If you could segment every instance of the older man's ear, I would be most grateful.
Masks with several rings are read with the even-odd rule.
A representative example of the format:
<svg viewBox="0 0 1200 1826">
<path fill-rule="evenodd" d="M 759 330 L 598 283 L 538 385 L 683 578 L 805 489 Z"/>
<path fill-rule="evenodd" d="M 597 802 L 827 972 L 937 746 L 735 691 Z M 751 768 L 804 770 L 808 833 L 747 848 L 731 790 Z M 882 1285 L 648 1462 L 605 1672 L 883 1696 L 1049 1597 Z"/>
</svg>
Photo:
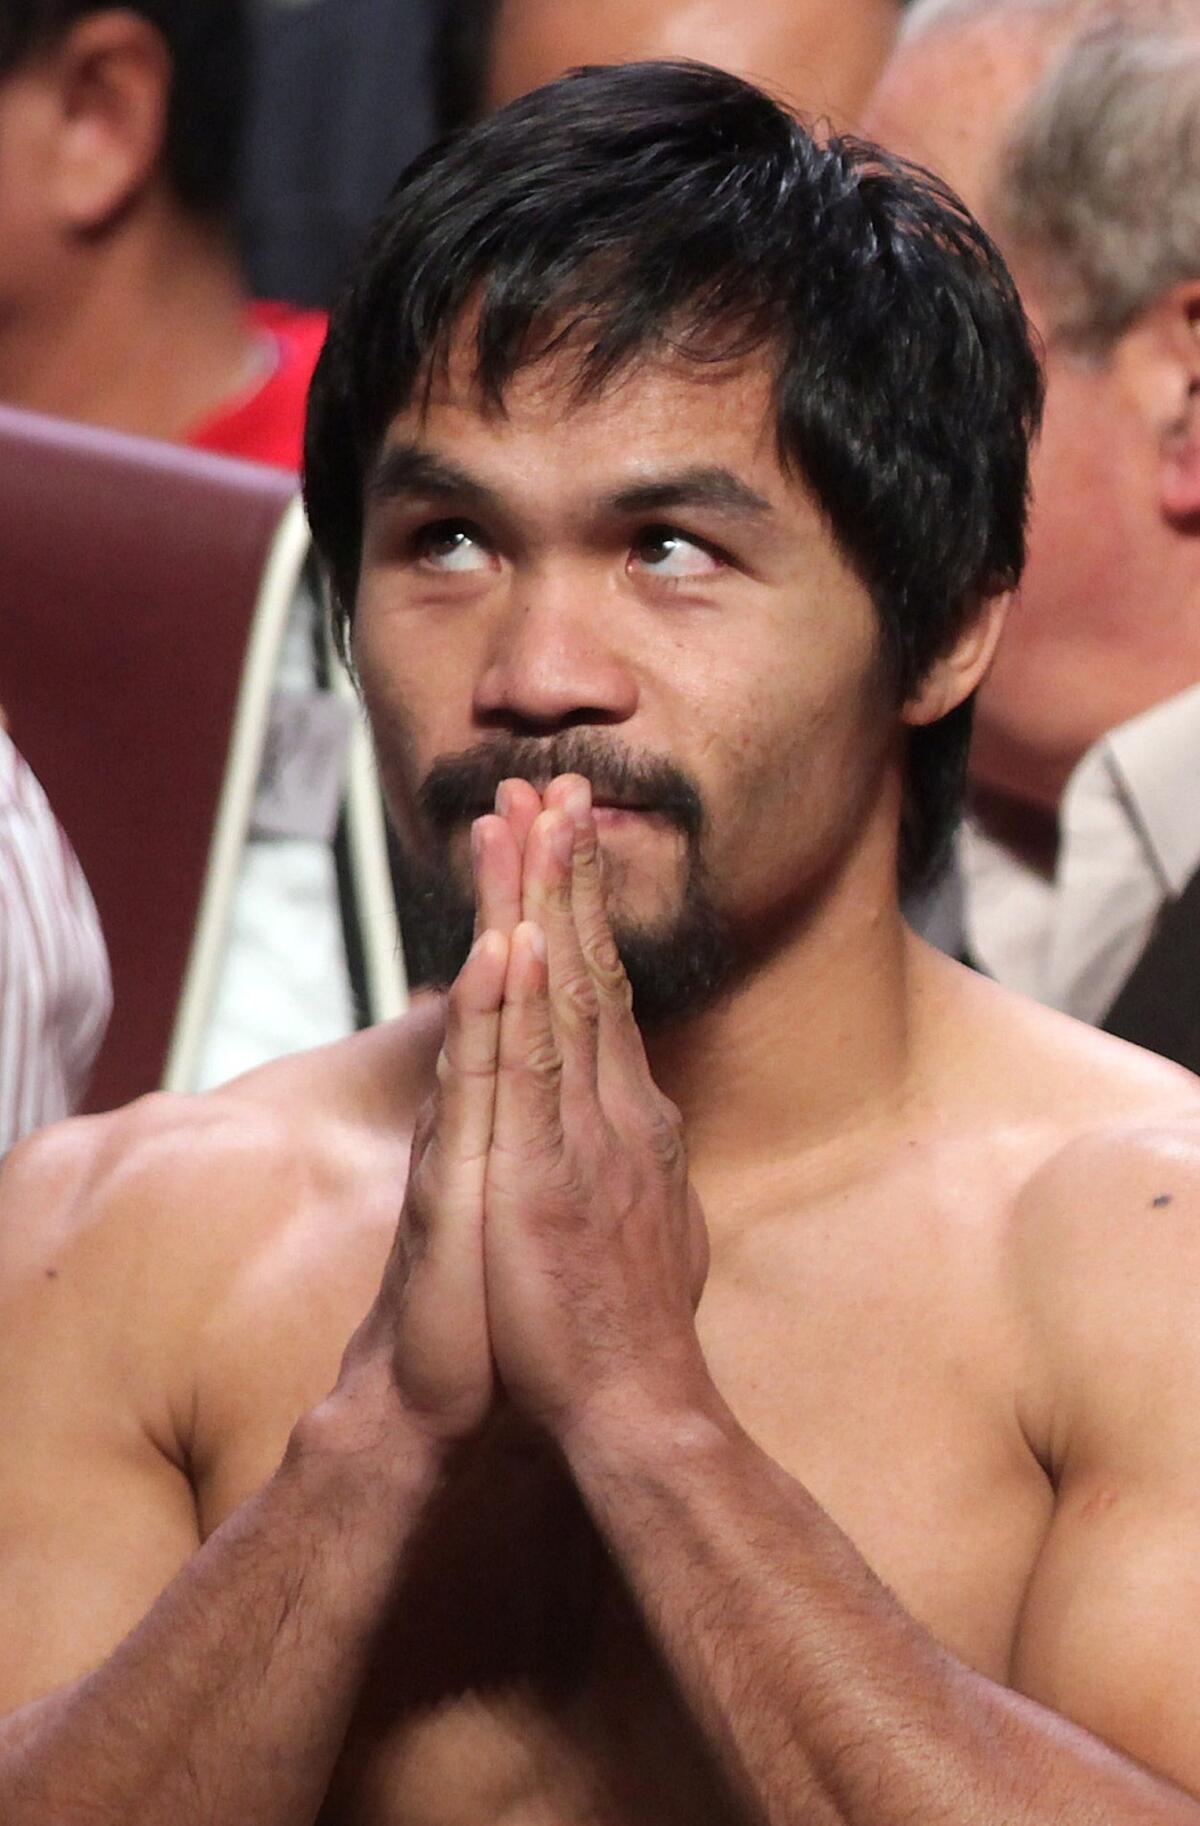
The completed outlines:
<svg viewBox="0 0 1200 1826">
<path fill-rule="evenodd" d="M 1189 282 L 1170 291 L 1151 314 L 1153 347 L 1159 361 L 1165 400 L 1159 407 L 1160 505 L 1164 517 L 1181 530 L 1200 529 L 1200 282 Z"/>
</svg>

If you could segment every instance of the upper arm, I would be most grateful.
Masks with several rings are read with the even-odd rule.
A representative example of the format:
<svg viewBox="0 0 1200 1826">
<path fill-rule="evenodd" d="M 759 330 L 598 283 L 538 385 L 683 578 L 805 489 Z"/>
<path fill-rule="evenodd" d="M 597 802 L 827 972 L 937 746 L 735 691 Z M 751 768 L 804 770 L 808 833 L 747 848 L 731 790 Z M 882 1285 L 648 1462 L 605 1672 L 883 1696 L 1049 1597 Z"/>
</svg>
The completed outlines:
<svg viewBox="0 0 1200 1826">
<path fill-rule="evenodd" d="M 94 1125 L 70 1125 L 13 1151 L 0 1178 L 0 1713 L 10 1710 L 76 1678 L 103 1660 L 143 1615 L 199 1543 L 190 1487 L 146 1387 L 142 1363 L 156 1348 L 145 1269 L 123 1258 L 129 1230 L 106 1211 L 105 1176 L 95 1174 Z M 122 1341 L 121 1320 L 139 1330 Z"/>
<path fill-rule="evenodd" d="M 1200 1797 L 1200 1304 L 1200 1145 L 1178 1131 L 1075 1147 L 1057 1162 L 1027 1213 L 1025 1249 L 1030 1308 L 1049 1369 L 1046 1439 L 1058 1492 L 1054 1520 L 1028 1587 L 1013 1664 L 1013 1685 Z"/>
</svg>

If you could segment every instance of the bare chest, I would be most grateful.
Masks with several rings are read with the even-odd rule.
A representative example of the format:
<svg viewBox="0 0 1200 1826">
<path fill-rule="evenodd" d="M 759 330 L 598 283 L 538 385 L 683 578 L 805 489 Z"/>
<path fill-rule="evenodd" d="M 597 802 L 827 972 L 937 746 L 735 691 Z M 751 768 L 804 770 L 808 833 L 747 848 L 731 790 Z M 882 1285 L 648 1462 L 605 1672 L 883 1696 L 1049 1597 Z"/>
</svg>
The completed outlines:
<svg viewBox="0 0 1200 1826">
<path fill-rule="evenodd" d="M 414 1543 L 407 1578 L 386 1624 L 321 1826 L 672 1826 L 737 1818 L 623 1585 L 553 1451 L 509 1416 L 463 1455 Z M 991 1272 L 970 1236 L 949 1248 L 916 1227 L 911 1238 L 863 1223 L 861 1239 L 819 1219 L 750 1226 L 741 1241 L 718 1245 L 698 1323 L 716 1383 L 749 1433 L 815 1496 L 911 1613 L 966 1662 L 1003 1681 L 1008 1670 L 1024 1590 L 1050 1518 L 1050 1489 L 1019 1431 L 1015 1398 L 1022 1370 L 1020 1341 Z"/>
</svg>

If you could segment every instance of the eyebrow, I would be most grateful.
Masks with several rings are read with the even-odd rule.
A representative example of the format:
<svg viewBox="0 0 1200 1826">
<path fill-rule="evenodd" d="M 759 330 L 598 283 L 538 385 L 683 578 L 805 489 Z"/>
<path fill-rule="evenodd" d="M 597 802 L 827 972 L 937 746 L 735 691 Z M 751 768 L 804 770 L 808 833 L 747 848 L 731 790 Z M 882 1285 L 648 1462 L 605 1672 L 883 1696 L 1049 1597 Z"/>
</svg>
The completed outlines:
<svg viewBox="0 0 1200 1826">
<path fill-rule="evenodd" d="M 730 470 L 721 466 L 696 466 L 660 477 L 630 484 L 610 496 L 607 504 L 616 512 L 630 515 L 649 514 L 681 508 L 703 508 L 738 517 L 762 517 L 773 513 L 772 504 Z"/>
<path fill-rule="evenodd" d="M 630 483 L 604 498 L 603 506 L 610 512 L 630 516 L 661 513 L 676 509 L 699 508 L 737 517 L 763 518 L 774 512 L 771 503 L 728 468 L 714 465 L 689 467 L 676 472 Z M 478 511 L 499 511 L 503 505 L 495 492 L 450 459 L 436 455 L 414 443 L 392 445 L 382 453 L 369 478 L 367 492 L 372 502 L 381 503 L 404 498 L 438 500 L 471 506 Z"/>
<path fill-rule="evenodd" d="M 380 455 L 369 476 L 366 493 L 371 502 L 381 503 L 404 498 L 443 500 L 469 504 L 478 509 L 494 508 L 500 504 L 494 492 L 449 459 L 439 457 L 415 444 L 405 443 L 391 446 Z"/>
</svg>

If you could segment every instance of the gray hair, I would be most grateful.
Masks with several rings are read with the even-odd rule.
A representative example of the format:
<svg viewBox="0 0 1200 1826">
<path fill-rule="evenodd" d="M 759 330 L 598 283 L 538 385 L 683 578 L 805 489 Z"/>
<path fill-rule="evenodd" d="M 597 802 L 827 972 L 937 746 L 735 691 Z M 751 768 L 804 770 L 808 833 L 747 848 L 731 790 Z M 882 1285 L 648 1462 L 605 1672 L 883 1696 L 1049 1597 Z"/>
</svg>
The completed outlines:
<svg viewBox="0 0 1200 1826">
<path fill-rule="evenodd" d="M 1049 282 L 1059 315 L 1056 327 L 1075 341 L 1102 350 L 1112 345 L 1153 302 L 1177 285 L 1200 277 L 1200 22 L 1193 11 L 1191 32 L 1177 33 L 1155 24 L 1142 31 L 1113 26 L 1075 41 L 1036 90 L 1014 132 L 1002 165 L 996 199 L 999 232 L 1036 257 Z"/>
<path fill-rule="evenodd" d="M 937 33 L 1024 19 L 1047 37 L 1047 66 L 1014 126 L 1002 157 L 994 197 L 995 229 L 1011 249 L 1031 256 L 1048 283 L 1056 313 L 1053 329 L 1097 353 L 1111 346 L 1146 308 L 1175 285 L 1200 277 L 1200 0 L 915 0 L 903 27 L 903 44 Z"/>
<path fill-rule="evenodd" d="M 1043 22 L 1048 28 L 1083 29 L 1092 24 L 1124 21 L 1130 26 L 1166 15 L 1182 17 L 1188 9 L 1195 15 L 1195 0 L 910 0 L 899 29 L 899 40 L 904 45 L 937 31 L 951 31 L 983 22 L 1000 21 L 1025 17 Z"/>
</svg>

